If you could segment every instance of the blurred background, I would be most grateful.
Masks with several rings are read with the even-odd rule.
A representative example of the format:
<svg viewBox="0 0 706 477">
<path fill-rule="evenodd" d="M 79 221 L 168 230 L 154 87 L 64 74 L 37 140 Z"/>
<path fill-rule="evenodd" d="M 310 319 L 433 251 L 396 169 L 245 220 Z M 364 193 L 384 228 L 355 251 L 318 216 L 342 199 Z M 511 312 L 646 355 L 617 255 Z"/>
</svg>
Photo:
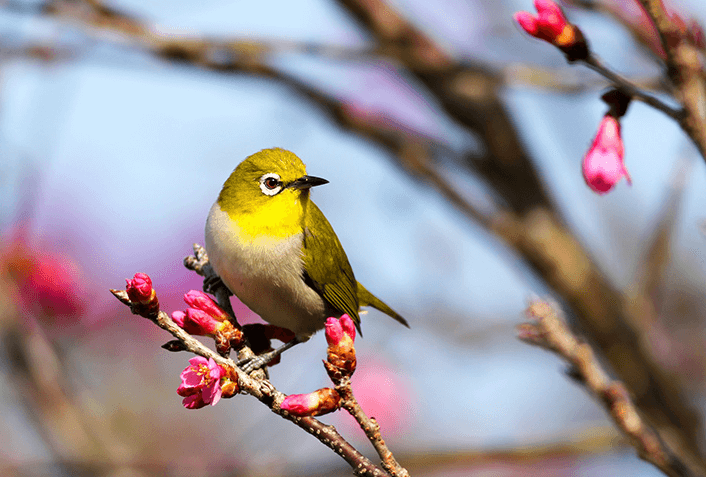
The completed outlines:
<svg viewBox="0 0 706 477">
<path fill-rule="evenodd" d="M 553 296 L 633 394 L 637 404 L 668 443 L 696 460 L 703 459 L 703 414 L 706 397 L 704 214 L 706 179 L 704 161 L 676 124 L 663 114 L 635 101 L 621 122 L 632 186 L 623 181 L 605 197 L 592 193 L 581 177 L 581 161 L 607 108 L 599 99 L 609 84 L 586 67 L 568 65 L 559 51 L 522 33 L 511 19 L 516 10 L 535 11 L 530 0 L 342 0 L 258 1 L 10 0 L 0 2 L 0 416 L 0 473 L 10 476 L 351 475 L 344 462 L 320 443 L 245 395 L 196 411 L 184 409 L 175 391 L 189 356 L 160 349 L 171 337 L 144 319 L 133 315 L 107 292 L 138 271 L 150 274 L 165 312 L 186 308 L 181 295 L 202 282 L 181 264 L 194 242 L 202 244 L 205 218 L 225 179 L 243 158 L 265 147 L 284 147 L 301 156 L 310 174 L 330 180 L 311 195 L 335 228 L 359 280 L 409 320 L 410 330 L 374 310 L 364 316 L 354 388 L 365 411 L 379 420 L 387 444 L 412 475 L 661 476 L 634 453 L 592 396 L 565 375 L 566 366 L 555 356 L 517 341 L 515 329 L 531 296 Z M 594 51 L 611 67 L 670 102 L 653 33 L 634 1 L 605 0 L 563 3 L 569 19 L 580 26 Z M 284 393 L 306 393 L 326 385 L 324 336 L 290 350 L 270 372 L 274 385 Z M 362 432 L 342 412 L 323 417 L 365 454 L 378 461 Z M 683 18 L 706 23 L 706 8 L 701 0 L 682 0 L 668 5 Z M 241 323 L 259 319 L 232 299 Z"/>
</svg>

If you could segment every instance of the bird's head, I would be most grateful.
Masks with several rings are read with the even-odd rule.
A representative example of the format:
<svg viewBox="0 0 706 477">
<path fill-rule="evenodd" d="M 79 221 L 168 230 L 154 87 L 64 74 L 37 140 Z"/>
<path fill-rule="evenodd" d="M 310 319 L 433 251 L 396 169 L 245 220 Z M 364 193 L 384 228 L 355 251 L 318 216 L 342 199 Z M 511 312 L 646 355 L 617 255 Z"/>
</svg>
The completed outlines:
<svg viewBox="0 0 706 477">
<path fill-rule="evenodd" d="M 279 148 L 261 150 L 250 156 L 238 165 L 225 183 L 218 199 L 219 204 L 231 217 L 249 214 L 261 214 L 263 219 L 280 220 L 296 220 L 297 212 L 302 210 L 308 197 L 308 192 L 311 187 L 328 183 L 325 179 L 306 175 L 306 168 L 301 159 L 292 152 Z"/>
</svg>

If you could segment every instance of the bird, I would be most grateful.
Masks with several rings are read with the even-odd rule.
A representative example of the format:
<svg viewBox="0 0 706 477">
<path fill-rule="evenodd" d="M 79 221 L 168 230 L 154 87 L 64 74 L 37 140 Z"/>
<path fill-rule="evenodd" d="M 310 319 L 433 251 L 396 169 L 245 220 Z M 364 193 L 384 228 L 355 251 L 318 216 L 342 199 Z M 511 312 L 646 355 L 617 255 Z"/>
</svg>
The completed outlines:
<svg viewBox="0 0 706 477">
<path fill-rule="evenodd" d="M 329 183 L 326 179 L 307 175 L 306 166 L 296 154 L 281 148 L 262 149 L 242 161 L 229 176 L 209 212 L 205 227 L 205 247 L 211 266 L 223 283 L 238 299 L 266 322 L 292 331 L 295 336 L 293 340 L 248 364 L 249 370 L 262 367 L 273 358 L 295 345 L 306 341 L 316 332 L 324 328 L 327 318 L 349 314 L 360 334 L 360 306 L 374 307 L 409 328 L 406 320 L 357 281 L 346 254 L 332 226 L 310 197 L 310 188 Z"/>
</svg>

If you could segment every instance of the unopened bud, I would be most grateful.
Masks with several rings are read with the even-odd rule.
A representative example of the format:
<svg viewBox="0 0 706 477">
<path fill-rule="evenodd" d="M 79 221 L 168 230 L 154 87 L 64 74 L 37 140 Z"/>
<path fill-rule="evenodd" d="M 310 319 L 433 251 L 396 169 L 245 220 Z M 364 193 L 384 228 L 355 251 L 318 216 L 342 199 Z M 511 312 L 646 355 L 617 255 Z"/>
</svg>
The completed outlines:
<svg viewBox="0 0 706 477">
<path fill-rule="evenodd" d="M 624 147 L 621 135 L 621 127 L 618 119 L 608 113 L 600 123 L 598 131 L 591 147 L 583 159 L 582 173 L 587 184 L 591 189 L 600 194 L 604 194 L 612 190 L 623 176 L 631 185 L 631 179 L 624 163 Z"/>
<path fill-rule="evenodd" d="M 326 414 L 337 410 L 340 406 L 340 395 L 334 389 L 328 388 L 323 388 L 311 393 L 305 394 L 299 394 L 287 396 L 281 403 L 280 408 L 295 416 L 313 416 Z"/>
<path fill-rule="evenodd" d="M 350 375 L 355 371 L 356 363 L 356 357 L 354 345 L 355 333 L 355 325 L 352 319 L 345 313 L 340 319 L 332 317 L 328 318 L 325 327 L 325 334 L 328 345 L 327 354 L 327 361 L 331 364 L 340 369 L 342 373 Z"/>
<path fill-rule="evenodd" d="M 132 279 L 126 279 L 126 291 L 131 303 L 130 304 L 133 313 L 145 317 L 150 318 L 156 315 L 159 310 L 159 302 L 156 295 L 156 292 L 152 286 L 152 282 L 149 276 L 143 273 L 136 273 Z"/>
<path fill-rule="evenodd" d="M 551 43 L 563 51 L 569 61 L 585 60 L 589 55 L 588 44 L 579 28 L 575 25 L 569 23 L 559 5 L 550 0 L 535 0 L 534 4 L 538 13 L 536 17 L 529 12 L 521 11 L 514 14 L 514 19 L 526 32 L 534 37 Z"/>
<path fill-rule="evenodd" d="M 228 320 L 228 314 L 222 309 L 207 295 L 204 292 L 196 290 L 191 290 L 184 295 L 184 301 L 192 308 L 200 310 L 211 316 L 215 320 L 220 321 L 224 321 Z"/>
</svg>

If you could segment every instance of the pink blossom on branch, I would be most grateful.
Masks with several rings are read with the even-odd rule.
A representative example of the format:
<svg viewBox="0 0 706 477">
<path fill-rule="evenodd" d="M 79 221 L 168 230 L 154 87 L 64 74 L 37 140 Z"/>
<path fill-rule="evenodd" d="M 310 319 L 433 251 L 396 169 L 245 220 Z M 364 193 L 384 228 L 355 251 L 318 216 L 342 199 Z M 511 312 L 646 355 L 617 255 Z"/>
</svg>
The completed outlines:
<svg viewBox="0 0 706 477">
<path fill-rule="evenodd" d="M 354 345 L 356 331 L 354 322 L 346 313 L 339 318 L 332 317 L 328 318 L 325 327 L 325 334 L 328 345 L 327 354 L 327 361 L 336 368 L 339 372 L 349 376 L 355 371 L 356 363 L 356 355 Z"/>
<path fill-rule="evenodd" d="M 288 396 L 284 399 L 280 405 L 281 409 L 286 411 L 293 415 L 302 417 L 305 416 L 313 416 L 327 414 L 336 410 L 340 407 L 340 395 L 334 389 L 328 388 L 323 388 L 311 393 L 305 394 L 296 394 Z"/>
<path fill-rule="evenodd" d="M 189 308 L 185 311 L 176 311 L 172 313 L 172 318 L 176 324 L 182 328 L 188 333 L 192 335 L 215 336 L 217 332 L 221 330 L 223 322 L 216 320 L 210 315 L 203 311 L 197 309 Z"/>
<path fill-rule="evenodd" d="M 325 335 L 329 347 L 349 347 L 353 346 L 356 332 L 354 323 L 347 313 L 338 318 L 330 317 L 326 320 L 325 331 Z"/>
<path fill-rule="evenodd" d="M 631 179 L 624 163 L 624 147 L 621 135 L 621 127 L 618 119 L 610 114 L 606 114 L 600 124 L 598 131 L 590 149 L 584 157 L 582 170 L 585 181 L 590 188 L 601 195 L 609 192 L 624 176 L 631 185 Z"/>
<path fill-rule="evenodd" d="M 534 37 L 548 42 L 559 48 L 566 54 L 569 61 L 573 61 L 585 59 L 589 56 L 588 46 L 584 37 L 580 30 L 568 21 L 559 5 L 550 0 L 535 0 L 534 4 L 538 13 L 537 17 L 526 11 L 516 12 L 513 17 L 523 30 Z"/>
<path fill-rule="evenodd" d="M 126 289 L 127 295 L 130 301 L 130 306 L 133 313 L 145 317 L 150 318 L 156 315 L 159 310 L 159 302 L 157 298 L 156 292 L 152 286 L 152 282 L 149 276 L 143 273 L 136 273 L 132 279 L 126 279 Z"/>
<path fill-rule="evenodd" d="M 215 405 L 222 397 L 229 397 L 233 395 L 237 392 L 237 383 L 229 379 L 229 374 L 226 369 L 219 365 L 210 357 L 207 361 L 204 357 L 197 356 L 189 360 L 190 365 L 181 373 L 181 384 L 176 391 L 180 396 L 184 397 L 183 404 L 187 409 L 197 409 L 209 405 Z M 227 391 L 227 395 L 223 396 L 223 391 L 224 387 Z"/>
<path fill-rule="evenodd" d="M 126 289 L 128 296 L 132 302 L 146 304 L 152 299 L 155 292 L 152 286 L 152 281 L 148 275 L 144 273 L 136 273 L 132 279 L 126 279 Z"/>
<path fill-rule="evenodd" d="M 190 307 L 206 313 L 215 320 L 222 322 L 228 320 L 228 314 L 222 309 L 207 295 L 204 292 L 196 290 L 191 290 L 184 295 L 184 300 Z"/>
<path fill-rule="evenodd" d="M 172 318 L 176 324 L 192 335 L 210 336 L 215 338 L 217 350 L 221 355 L 226 356 L 232 347 L 238 347 L 243 340 L 243 332 L 235 328 L 228 318 L 228 314 L 222 309 L 205 293 L 195 290 L 191 290 L 184 295 L 184 301 L 191 306 L 184 311 L 176 311 L 172 313 Z"/>
</svg>

